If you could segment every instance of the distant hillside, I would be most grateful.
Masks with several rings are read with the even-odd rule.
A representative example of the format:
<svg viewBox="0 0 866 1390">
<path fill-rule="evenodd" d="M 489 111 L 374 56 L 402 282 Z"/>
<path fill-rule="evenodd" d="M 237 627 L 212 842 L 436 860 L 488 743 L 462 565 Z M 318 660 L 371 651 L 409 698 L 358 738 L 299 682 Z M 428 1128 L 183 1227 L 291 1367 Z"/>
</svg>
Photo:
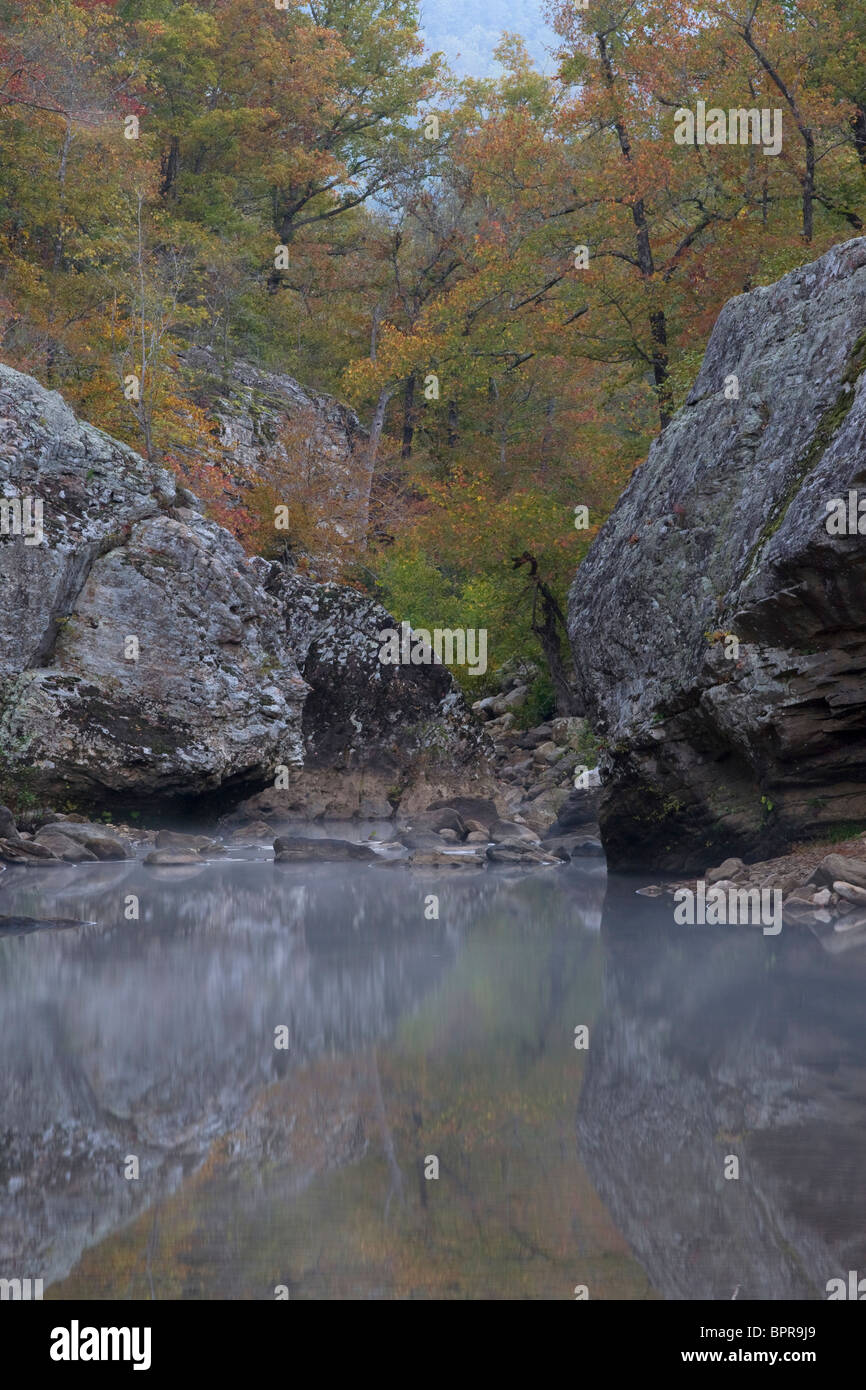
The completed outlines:
<svg viewBox="0 0 866 1390">
<path fill-rule="evenodd" d="M 547 50 L 555 45 L 556 37 L 543 18 L 541 0 L 468 0 L 423 0 L 421 8 L 422 28 L 431 50 L 443 52 L 453 70 L 460 75 L 480 77 L 497 75 L 500 69 L 491 56 L 503 32 L 519 33 L 524 39 L 531 56 L 540 69 L 552 71 L 555 64 Z"/>
</svg>

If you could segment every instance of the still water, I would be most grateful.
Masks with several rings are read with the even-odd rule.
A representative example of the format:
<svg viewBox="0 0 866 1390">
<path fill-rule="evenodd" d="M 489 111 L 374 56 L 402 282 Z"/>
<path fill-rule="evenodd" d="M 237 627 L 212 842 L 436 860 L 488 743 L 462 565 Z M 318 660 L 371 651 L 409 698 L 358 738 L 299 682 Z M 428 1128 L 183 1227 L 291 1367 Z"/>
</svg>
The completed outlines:
<svg viewBox="0 0 866 1390">
<path fill-rule="evenodd" d="M 0 934 L 0 1277 L 43 1278 L 46 1299 L 341 1298 L 573 1299 L 578 1285 L 593 1299 L 824 1298 L 826 1281 L 866 1265 L 866 952 L 829 953 L 809 932 L 788 927 L 776 938 L 751 928 L 676 926 L 668 902 L 635 896 L 638 881 L 606 876 L 598 864 L 512 876 L 506 871 L 428 876 L 383 865 L 286 866 L 234 856 L 185 869 L 155 870 L 134 862 L 7 871 L 0 883 L 0 913 L 41 918 L 82 918 L 93 925 Z M 135 895 L 140 919 L 126 918 Z"/>
</svg>

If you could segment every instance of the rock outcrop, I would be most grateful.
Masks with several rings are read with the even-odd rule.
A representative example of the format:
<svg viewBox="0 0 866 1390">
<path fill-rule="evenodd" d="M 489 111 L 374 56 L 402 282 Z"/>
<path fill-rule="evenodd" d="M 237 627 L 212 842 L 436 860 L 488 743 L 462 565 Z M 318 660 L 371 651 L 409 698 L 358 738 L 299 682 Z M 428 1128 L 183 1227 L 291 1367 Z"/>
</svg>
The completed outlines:
<svg viewBox="0 0 866 1390">
<path fill-rule="evenodd" d="M 378 768 L 377 796 L 409 790 L 412 757 L 424 745 L 431 770 L 437 763 L 453 772 L 478 749 L 478 734 L 448 671 L 441 667 L 384 667 L 377 661 L 379 629 L 394 622 L 377 603 L 356 592 L 297 578 L 277 563 L 249 559 L 229 532 L 203 518 L 197 500 L 168 473 L 101 431 L 78 420 L 62 398 L 19 372 L 0 366 L 0 800 L 20 801 L 22 789 L 43 803 L 101 808 L 157 805 L 221 795 L 223 802 L 274 784 L 277 768 L 299 768 L 305 758 L 335 786 L 364 761 Z"/>
<path fill-rule="evenodd" d="M 6 534 L 0 537 L 0 753 L 5 777 L 48 799 L 98 801 L 118 797 L 140 801 L 198 795 L 236 780 L 242 784 L 272 777 L 275 763 L 301 760 L 300 719 L 307 688 L 282 637 L 281 614 L 259 587 L 241 548 L 225 530 L 204 520 L 177 488 L 172 476 L 102 432 L 78 420 L 60 396 L 18 372 L 0 366 L 0 486 L 6 498 L 29 499 L 33 516 L 42 509 L 42 537 Z"/>
<path fill-rule="evenodd" d="M 394 618 L 373 598 L 354 589 L 333 584 L 318 584 L 276 563 L 256 560 L 254 564 L 266 593 L 274 598 L 285 620 L 285 639 L 310 690 L 302 715 L 304 766 L 289 769 L 289 789 L 270 788 L 243 804 L 238 815 L 281 821 L 313 817 L 378 819 L 390 817 L 398 804 L 406 814 L 427 806 L 432 799 L 460 793 L 491 794 L 494 780 L 485 759 L 490 747 L 446 667 L 437 665 L 385 664 L 378 659 L 383 643 L 379 634 L 395 628 Z"/>
<path fill-rule="evenodd" d="M 866 640 L 861 603 L 866 585 L 866 539 L 860 534 L 831 534 L 828 505 L 841 498 L 847 514 L 850 492 L 866 497 L 866 238 L 845 243 L 777 283 L 733 299 L 722 309 L 688 402 L 655 443 L 582 564 L 570 594 L 569 625 L 579 684 L 592 724 L 605 741 L 601 826 L 612 867 L 696 868 L 730 853 L 750 859 L 765 857 L 793 838 L 866 818 Z"/>
<path fill-rule="evenodd" d="M 194 401 L 213 422 L 216 443 L 236 483 L 239 502 L 245 490 L 263 481 L 276 487 L 281 503 L 290 506 L 305 489 L 327 498 L 326 514 L 316 528 L 315 554 L 310 556 L 321 576 L 329 579 L 339 568 L 339 549 L 346 540 L 362 542 L 366 533 L 372 475 L 368 452 L 368 435 L 354 411 L 329 395 L 308 391 L 288 374 L 267 371 L 236 358 L 228 371 L 213 350 L 199 347 L 180 354 L 181 365 Z"/>
</svg>

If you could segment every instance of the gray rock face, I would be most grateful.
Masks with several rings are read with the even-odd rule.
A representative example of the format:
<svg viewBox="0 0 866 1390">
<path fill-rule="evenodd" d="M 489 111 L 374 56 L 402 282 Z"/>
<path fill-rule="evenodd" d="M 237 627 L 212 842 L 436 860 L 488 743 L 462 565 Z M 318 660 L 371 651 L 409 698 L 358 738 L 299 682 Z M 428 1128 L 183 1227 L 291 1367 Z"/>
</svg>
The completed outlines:
<svg viewBox="0 0 866 1390">
<path fill-rule="evenodd" d="M 301 758 L 300 714 L 306 689 L 283 639 L 281 613 L 257 585 L 250 565 L 233 537 L 189 508 L 178 506 L 173 478 L 102 432 L 77 420 L 59 396 L 18 372 L 0 366 L 0 492 L 43 504 L 43 541 L 32 546 L 25 535 L 0 535 L 0 752 L 6 777 L 23 777 L 47 798 L 80 797 L 93 803 L 117 793 L 142 800 L 199 794 L 236 779 L 241 782 L 273 777 L 273 766 Z"/>
<path fill-rule="evenodd" d="M 417 762 L 426 799 L 447 789 L 446 783 L 427 780 L 439 766 L 458 771 L 476 757 L 482 741 L 449 672 L 441 666 L 382 666 L 378 632 L 395 622 L 375 601 L 354 590 L 314 583 L 272 562 L 248 559 L 230 533 L 203 518 L 192 495 L 176 487 L 173 477 L 126 446 L 76 418 L 62 398 L 21 373 L 0 365 L 0 501 L 10 499 L 0 513 L 0 786 L 24 787 L 47 803 L 146 805 L 270 787 L 273 796 L 277 768 L 310 765 L 298 802 L 305 817 L 333 804 L 336 811 L 388 815 L 390 790 L 405 792 Z M 24 532 L 23 518 L 41 515 L 41 534 Z"/>
<path fill-rule="evenodd" d="M 607 740 L 600 819 L 609 860 L 614 867 L 697 868 L 731 853 L 769 854 L 786 840 L 847 821 L 866 819 L 866 651 L 862 607 L 866 568 L 866 536 L 828 533 L 828 503 L 857 489 L 866 498 L 866 240 L 857 238 L 776 283 L 730 301 L 719 316 L 700 372 L 685 406 L 655 443 L 581 566 L 570 595 L 569 624 L 579 686 L 594 726 Z"/>
<path fill-rule="evenodd" d="M 488 793 L 493 783 L 485 760 L 489 747 L 446 666 L 382 664 L 380 632 L 396 628 L 395 620 L 376 600 L 351 588 L 315 583 L 278 563 L 256 560 L 254 565 L 263 586 L 284 616 L 285 639 L 310 690 L 304 707 L 302 728 L 305 752 L 304 769 L 291 770 L 289 789 L 271 789 L 245 802 L 239 813 L 276 822 L 298 818 L 379 818 L 399 803 L 402 812 L 412 813 L 429 805 L 432 799 L 454 791 Z"/>
</svg>

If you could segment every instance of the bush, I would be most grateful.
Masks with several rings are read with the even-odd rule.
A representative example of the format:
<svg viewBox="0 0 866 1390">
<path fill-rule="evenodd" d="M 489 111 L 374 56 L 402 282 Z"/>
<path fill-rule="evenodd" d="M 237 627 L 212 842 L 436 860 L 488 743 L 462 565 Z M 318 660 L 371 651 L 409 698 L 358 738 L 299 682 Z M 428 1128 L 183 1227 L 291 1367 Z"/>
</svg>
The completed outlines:
<svg viewBox="0 0 866 1390">
<path fill-rule="evenodd" d="M 548 674 L 541 673 L 535 679 L 530 687 L 525 703 L 515 714 L 515 727 L 524 730 L 531 729 L 557 716 L 555 690 Z"/>
</svg>

